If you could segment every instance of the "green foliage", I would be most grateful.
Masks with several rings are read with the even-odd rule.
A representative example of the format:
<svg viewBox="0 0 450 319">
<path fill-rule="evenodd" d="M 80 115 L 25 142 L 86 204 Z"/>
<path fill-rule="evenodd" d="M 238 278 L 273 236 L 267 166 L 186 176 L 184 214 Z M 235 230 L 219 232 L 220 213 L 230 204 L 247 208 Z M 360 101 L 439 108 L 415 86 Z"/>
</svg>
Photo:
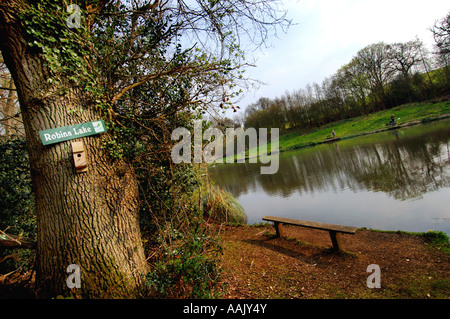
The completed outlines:
<svg viewBox="0 0 450 319">
<path fill-rule="evenodd" d="M 34 210 L 34 197 L 32 191 L 32 187 L 28 157 L 25 140 L 16 136 L 11 136 L 7 138 L 0 138 L 0 230 L 4 231 L 8 234 L 12 234 L 34 239 L 36 236 L 36 220 Z M 25 270 L 31 268 L 34 259 L 34 253 L 28 249 L 13 250 L 11 249 L 0 250 L 0 259 L 5 258 L 7 259 L 0 264 L 0 273 L 5 273 L 13 271 L 20 267 Z"/>
<path fill-rule="evenodd" d="M 421 234 L 426 240 L 434 244 L 449 244 L 449 238 L 444 232 L 440 231 L 429 231 Z"/>
<path fill-rule="evenodd" d="M 203 223 L 196 194 L 201 187 L 203 180 L 197 166 L 186 164 L 173 165 L 170 155 L 171 144 L 162 145 L 151 139 L 146 139 L 144 143 L 138 141 L 133 147 L 127 148 L 127 156 L 140 159 L 134 162 L 136 175 L 139 182 L 141 203 L 140 221 L 147 252 L 151 257 L 152 270 L 147 276 L 147 281 L 152 291 L 151 297 L 194 298 L 207 298 L 211 297 L 219 276 L 219 270 L 217 266 L 217 257 L 221 250 L 214 233 L 209 231 L 207 225 Z M 163 135 L 164 129 L 156 126 L 152 126 L 155 130 Z"/>
<path fill-rule="evenodd" d="M 20 18 L 24 25 L 27 35 L 28 44 L 32 48 L 41 51 L 47 62 L 48 68 L 51 72 L 46 80 L 49 84 L 69 82 L 71 86 L 80 86 L 89 91 L 94 92 L 98 90 L 97 83 L 98 85 L 96 74 L 89 69 L 88 57 L 91 55 L 92 44 L 89 31 L 85 22 L 77 28 L 69 29 L 67 25 L 67 18 L 69 17 L 66 6 L 70 3 L 51 1 L 39 1 L 31 5 L 23 7 Z M 81 7 L 81 15 L 85 13 Z M 62 88 L 61 94 L 66 93 Z"/>
<path fill-rule="evenodd" d="M 12 136 L 6 139 L 0 139 L 0 230 L 4 230 L 8 227 L 8 233 L 26 236 L 24 237 L 34 238 L 36 233 L 35 225 L 34 204 L 34 199 L 32 191 L 32 186 L 26 144 L 24 139 L 16 136 Z"/>
<path fill-rule="evenodd" d="M 433 248 L 437 249 L 446 253 L 450 253 L 450 240 L 448 236 L 444 232 L 440 231 L 429 231 L 420 234 Z"/>
<path fill-rule="evenodd" d="M 214 296 L 214 289 L 218 282 L 220 272 L 217 265 L 218 259 L 222 251 L 216 240 L 214 235 L 208 233 L 207 229 L 198 222 L 195 223 L 188 233 L 183 233 L 175 229 L 169 228 L 165 231 L 164 237 L 160 236 L 159 240 L 164 252 L 164 256 L 161 260 L 154 264 L 151 272 L 146 275 L 147 283 L 151 288 L 153 297 L 174 298 L 186 297 L 191 298 L 210 298 Z"/>
</svg>

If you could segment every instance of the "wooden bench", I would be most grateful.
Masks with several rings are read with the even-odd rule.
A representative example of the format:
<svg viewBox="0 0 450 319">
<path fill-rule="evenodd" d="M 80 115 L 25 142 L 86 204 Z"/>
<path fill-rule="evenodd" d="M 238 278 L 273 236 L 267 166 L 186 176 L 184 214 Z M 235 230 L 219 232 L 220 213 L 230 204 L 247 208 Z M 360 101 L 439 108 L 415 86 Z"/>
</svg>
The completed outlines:
<svg viewBox="0 0 450 319">
<path fill-rule="evenodd" d="M 358 227 L 329 224 L 318 222 L 299 220 L 292 219 L 279 217 L 270 216 L 266 216 L 262 218 L 262 220 L 274 222 L 277 237 L 284 237 L 283 229 L 282 225 L 285 224 L 305 227 L 329 231 L 332 243 L 332 247 L 334 251 L 339 251 L 341 247 L 340 233 L 350 234 L 354 235 Z"/>
</svg>

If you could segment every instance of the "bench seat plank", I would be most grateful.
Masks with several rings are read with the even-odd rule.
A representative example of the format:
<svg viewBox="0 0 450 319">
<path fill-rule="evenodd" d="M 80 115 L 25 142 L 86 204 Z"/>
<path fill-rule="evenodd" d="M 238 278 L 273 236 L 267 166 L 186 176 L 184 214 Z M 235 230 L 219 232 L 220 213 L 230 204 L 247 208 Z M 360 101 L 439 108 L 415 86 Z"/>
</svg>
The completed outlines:
<svg viewBox="0 0 450 319">
<path fill-rule="evenodd" d="M 355 234 L 357 227 L 340 225 L 329 224 L 325 223 L 308 221 L 292 219 L 280 217 L 270 216 L 264 216 L 262 219 L 266 221 L 270 221 L 274 222 L 279 223 L 294 225 L 323 230 L 343 233 L 350 234 Z"/>
<path fill-rule="evenodd" d="M 284 237 L 284 231 L 282 225 L 286 224 L 305 227 L 322 230 L 328 231 L 332 242 L 332 246 L 334 251 L 339 251 L 341 247 L 340 233 L 350 234 L 354 235 L 358 227 L 339 225 L 329 224 L 325 223 L 308 221 L 292 219 L 280 217 L 266 216 L 261 219 L 273 222 L 276 230 L 276 237 Z"/>
</svg>

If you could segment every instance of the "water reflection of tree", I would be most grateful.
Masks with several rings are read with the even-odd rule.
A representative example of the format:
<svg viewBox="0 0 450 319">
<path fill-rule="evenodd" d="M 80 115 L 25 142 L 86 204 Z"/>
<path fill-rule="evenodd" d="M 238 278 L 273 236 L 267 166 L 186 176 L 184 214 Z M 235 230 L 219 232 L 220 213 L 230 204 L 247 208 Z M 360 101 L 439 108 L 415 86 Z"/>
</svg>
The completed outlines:
<svg viewBox="0 0 450 319">
<path fill-rule="evenodd" d="M 229 164 L 222 167 L 219 174 L 213 174 L 215 181 L 236 196 L 252 191 L 256 191 L 260 186 L 267 194 L 287 197 L 294 193 L 337 192 L 344 189 L 349 189 L 357 192 L 362 190 L 379 191 L 384 192 L 396 199 L 403 200 L 420 197 L 424 194 L 441 188 L 450 186 L 450 177 L 448 173 L 450 165 L 450 156 L 448 150 L 450 128 L 422 136 L 402 137 L 396 136 L 387 142 L 358 145 L 351 147 L 338 147 L 332 144 L 318 148 L 300 152 L 295 155 L 280 155 L 280 167 L 278 173 L 273 175 L 261 175 L 258 165 L 250 164 Z"/>
<path fill-rule="evenodd" d="M 444 168 L 449 165 L 449 160 L 442 160 L 441 155 L 445 144 L 438 140 L 432 140 L 424 142 L 419 142 L 414 139 L 406 139 L 401 141 L 367 147 L 367 153 L 364 157 L 364 164 L 360 166 L 355 166 L 350 175 L 361 185 L 365 188 L 374 191 L 382 191 L 397 199 L 403 200 L 420 197 L 425 193 L 436 190 L 442 187 L 448 187 L 450 183 L 449 177 L 446 173 Z M 361 157 L 361 154 L 355 154 L 355 157 Z"/>
</svg>

